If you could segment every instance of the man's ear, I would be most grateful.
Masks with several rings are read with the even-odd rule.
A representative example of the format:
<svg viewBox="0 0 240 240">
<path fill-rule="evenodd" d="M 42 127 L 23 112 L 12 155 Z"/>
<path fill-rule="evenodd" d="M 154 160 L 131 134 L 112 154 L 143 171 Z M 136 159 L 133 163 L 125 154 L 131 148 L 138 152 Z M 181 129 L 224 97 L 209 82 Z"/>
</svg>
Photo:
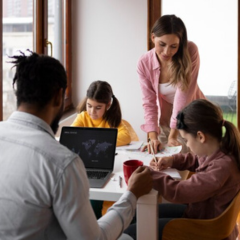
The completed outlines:
<svg viewBox="0 0 240 240">
<path fill-rule="evenodd" d="M 61 106 L 63 101 L 64 101 L 64 94 L 63 96 L 64 91 L 63 88 L 60 88 L 56 93 L 53 99 L 53 103 L 55 107 L 56 105 L 56 107 Z"/>
<path fill-rule="evenodd" d="M 199 131 L 197 133 L 197 137 L 200 142 L 203 143 L 206 141 L 206 136 L 203 132 Z"/>
</svg>

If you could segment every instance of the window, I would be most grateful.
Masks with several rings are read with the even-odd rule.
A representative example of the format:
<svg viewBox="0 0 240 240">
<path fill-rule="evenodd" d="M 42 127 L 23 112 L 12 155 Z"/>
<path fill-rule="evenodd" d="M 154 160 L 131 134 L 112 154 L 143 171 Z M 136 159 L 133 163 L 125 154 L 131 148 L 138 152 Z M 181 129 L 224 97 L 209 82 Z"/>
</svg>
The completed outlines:
<svg viewBox="0 0 240 240">
<path fill-rule="evenodd" d="M 12 80 L 15 69 L 11 69 L 12 65 L 8 63 L 9 59 L 8 56 L 19 54 L 19 50 L 24 52 L 29 49 L 38 53 L 51 55 L 59 60 L 65 66 L 68 77 L 68 87 L 65 98 L 65 108 L 68 109 L 72 107 L 71 94 L 71 64 L 69 55 L 70 51 L 70 34 L 71 16 L 70 12 L 71 8 L 71 0 L 45 0 L 41 1 L 35 0 L 0 0 L 1 6 L 3 10 L 2 14 L 2 80 L 0 85 L 0 89 L 2 92 L 2 98 L 0 102 L 1 109 L 0 114 L 0 120 L 6 120 L 13 111 L 16 110 L 16 102 L 12 86 Z"/>
<path fill-rule="evenodd" d="M 201 64 L 198 82 L 201 89 L 208 99 L 220 105 L 224 113 L 224 118 L 234 123 L 240 129 L 240 119 L 238 116 L 238 112 L 237 107 L 240 102 L 237 92 L 238 92 L 240 79 L 240 61 L 238 60 L 240 55 L 239 29 L 240 25 L 240 18 L 238 17 L 238 13 L 240 1 L 236 0 L 230 2 L 225 0 L 214 0 L 210 2 L 185 0 L 148 0 L 148 20 L 149 24 L 148 29 L 149 36 L 151 27 L 157 18 L 166 14 L 174 14 L 180 17 L 184 22 L 187 28 L 188 34 L 188 39 L 194 41 L 198 46 L 201 60 Z M 152 48 L 151 41 L 149 41 L 149 48 Z M 224 43 L 227 43 L 228 47 L 224 48 Z M 228 29 L 226 35 L 224 29 Z M 211 56 L 209 59 L 209 52 Z"/>
<path fill-rule="evenodd" d="M 236 101 L 237 85 L 235 84 L 238 76 L 237 62 L 238 56 L 238 33 L 237 29 L 238 23 L 237 0 L 228 1 L 224 0 L 213 0 L 210 2 L 202 1 L 180 0 L 162 0 L 162 15 L 175 13 L 174 14 L 182 19 L 186 26 L 189 40 L 194 42 L 198 47 L 201 63 L 198 78 L 198 83 L 206 98 L 220 106 L 224 115 L 224 119 L 232 122 L 237 126 L 236 109 Z M 227 33 L 223 29 L 227 29 Z M 202 14 L 204 11 L 204 18 Z"/>
</svg>

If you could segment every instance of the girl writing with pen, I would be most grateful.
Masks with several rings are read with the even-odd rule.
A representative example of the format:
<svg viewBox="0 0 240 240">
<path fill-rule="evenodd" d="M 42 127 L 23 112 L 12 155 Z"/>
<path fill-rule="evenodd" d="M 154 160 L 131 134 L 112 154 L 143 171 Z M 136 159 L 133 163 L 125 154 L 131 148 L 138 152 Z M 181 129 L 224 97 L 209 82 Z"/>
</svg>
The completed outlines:
<svg viewBox="0 0 240 240">
<path fill-rule="evenodd" d="M 109 83 L 105 81 L 93 81 L 90 85 L 87 91 L 85 99 L 81 102 L 77 108 L 78 114 L 71 126 L 82 127 L 90 127 L 113 128 L 118 128 L 117 142 L 117 146 L 127 145 L 131 142 L 131 138 L 129 132 L 127 128 L 122 121 L 122 117 L 120 105 L 118 99 L 114 95 L 111 87 Z M 102 215 L 103 201 L 91 200 L 91 204 L 98 220 Z M 115 202 L 111 202 L 112 205 Z M 107 203 L 110 205 L 110 202 Z"/>
<path fill-rule="evenodd" d="M 157 158 L 157 163 L 154 159 L 149 163 L 152 168 L 153 188 L 159 191 L 160 196 L 173 204 L 159 204 L 159 239 L 161 239 L 163 229 L 167 222 L 174 218 L 211 219 L 219 216 L 229 205 L 240 189 L 240 138 L 239 133 L 235 126 L 230 122 L 224 119 L 220 108 L 206 100 L 200 99 L 192 102 L 177 115 L 177 128 L 192 153 L 179 154 L 168 157 Z M 160 171 L 169 167 L 196 172 L 189 179 L 178 181 Z M 231 235 L 227 239 L 236 239 L 238 234 L 236 226 Z M 131 226 L 127 231 L 131 236 L 135 236 L 135 227 Z"/>
</svg>

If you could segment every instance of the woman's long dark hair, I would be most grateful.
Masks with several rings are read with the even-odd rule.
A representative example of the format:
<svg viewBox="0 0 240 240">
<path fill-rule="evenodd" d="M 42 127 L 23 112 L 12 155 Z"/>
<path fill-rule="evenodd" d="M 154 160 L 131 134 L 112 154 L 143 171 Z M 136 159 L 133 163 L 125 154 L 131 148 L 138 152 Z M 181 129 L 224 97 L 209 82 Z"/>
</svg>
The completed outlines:
<svg viewBox="0 0 240 240">
<path fill-rule="evenodd" d="M 186 90 L 189 86 L 191 71 L 191 59 L 188 50 L 188 46 L 187 31 L 185 26 L 182 20 L 174 15 L 164 15 L 157 20 L 153 26 L 151 32 L 154 36 L 159 37 L 168 34 L 175 34 L 180 40 L 179 44 L 179 48 L 177 52 L 172 59 L 172 63 L 169 69 L 171 75 L 170 84 L 176 85 L 179 84 L 182 90 Z"/>
</svg>

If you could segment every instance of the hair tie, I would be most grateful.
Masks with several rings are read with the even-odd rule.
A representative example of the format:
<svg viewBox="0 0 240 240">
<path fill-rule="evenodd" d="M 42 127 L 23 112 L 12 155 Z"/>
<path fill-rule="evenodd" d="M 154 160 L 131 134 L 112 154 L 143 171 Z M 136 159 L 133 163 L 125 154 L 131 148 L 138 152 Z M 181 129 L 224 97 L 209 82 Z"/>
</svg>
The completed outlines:
<svg viewBox="0 0 240 240">
<path fill-rule="evenodd" d="M 177 128 L 180 129 L 186 129 L 186 126 L 184 122 L 184 116 L 183 112 L 182 112 L 178 113 L 178 114 L 176 118 L 177 120 Z"/>
<path fill-rule="evenodd" d="M 222 123 L 222 128 L 225 124 L 225 120 L 223 118 Z"/>
</svg>

